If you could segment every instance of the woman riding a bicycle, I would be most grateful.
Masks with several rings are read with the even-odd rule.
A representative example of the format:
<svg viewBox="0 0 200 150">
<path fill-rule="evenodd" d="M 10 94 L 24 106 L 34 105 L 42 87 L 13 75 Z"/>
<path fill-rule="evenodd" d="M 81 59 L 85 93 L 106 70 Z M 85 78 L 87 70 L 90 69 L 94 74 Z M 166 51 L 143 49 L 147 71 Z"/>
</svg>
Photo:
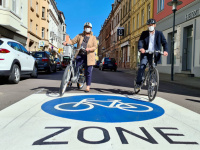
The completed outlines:
<svg viewBox="0 0 200 150">
<path fill-rule="evenodd" d="M 95 36 L 93 36 L 92 28 L 92 24 L 88 22 L 87 21 L 84 25 L 84 29 L 83 33 L 79 34 L 73 39 L 67 42 L 64 42 L 63 45 L 67 45 L 68 44 L 73 45 L 77 43 L 77 48 L 78 50 L 81 46 L 82 47 L 87 50 L 86 51 L 86 53 L 84 50 L 80 50 L 76 52 L 75 56 L 77 68 L 76 69 L 83 64 L 85 64 L 85 68 L 86 84 L 87 86 L 85 92 L 89 92 L 90 90 L 92 75 L 93 65 L 95 65 L 95 52 L 94 52 L 97 48 L 97 41 Z"/>
</svg>

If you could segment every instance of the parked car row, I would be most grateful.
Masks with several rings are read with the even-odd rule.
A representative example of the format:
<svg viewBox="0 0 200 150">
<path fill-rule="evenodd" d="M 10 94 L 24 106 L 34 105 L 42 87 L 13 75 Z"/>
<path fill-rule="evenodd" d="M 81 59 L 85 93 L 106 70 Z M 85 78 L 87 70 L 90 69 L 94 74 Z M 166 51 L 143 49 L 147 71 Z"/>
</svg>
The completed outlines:
<svg viewBox="0 0 200 150">
<path fill-rule="evenodd" d="M 62 70 L 63 66 L 62 67 L 62 63 L 59 58 L 54 58 L 50 52 L 44 51 L 40 51 L 29 53 L 26 49 L 22 44 L 14 40 L 9 39 L 5 38 L 0 38 L 0 78 L 5 77 L 7 78 L 10 83 L 15 83 L 15 84 L 19 83 L 22 74 L 23 75 L 29 75 L 32 77 L 37 78 L 38 74 L 38 71 L 45 71 L 49 73 L 53 72 L 57 72 L 57 69 Z"/>
</svg>

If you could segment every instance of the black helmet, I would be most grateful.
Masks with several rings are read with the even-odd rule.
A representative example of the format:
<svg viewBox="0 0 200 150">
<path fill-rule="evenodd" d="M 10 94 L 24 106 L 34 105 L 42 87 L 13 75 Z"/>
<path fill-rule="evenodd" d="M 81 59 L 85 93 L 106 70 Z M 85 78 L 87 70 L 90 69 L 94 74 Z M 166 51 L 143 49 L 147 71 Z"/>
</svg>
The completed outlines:
<svg viewBox="0 0 200 150">
<path fill-rule="evenodd" d="M 156 24 L 156 20 L 154 19 L 150 19 L 147 21 L 147 25 L 154 24 Z"/>
</svg>

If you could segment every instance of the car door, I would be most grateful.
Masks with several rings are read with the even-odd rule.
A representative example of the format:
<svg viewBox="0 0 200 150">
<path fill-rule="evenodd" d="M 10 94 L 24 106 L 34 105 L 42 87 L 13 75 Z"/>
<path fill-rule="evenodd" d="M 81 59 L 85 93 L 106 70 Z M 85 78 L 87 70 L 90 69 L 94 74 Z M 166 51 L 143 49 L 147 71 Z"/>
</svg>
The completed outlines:
<svg viewBox="0 0 200 150">
<path fill-rule="evenodd" d="M 15 56 L 15 60 L 16 59 L 20 62 L 21 70 L 21 71 L 25 71 L 26 69 L 25 64 L 26 66 L 24 59 L 23 52 L 22 52 L 20 47 L 18 43 L 12 42 L 8 42 L 8 45 L 14 49 Z"/>
<path fill-rule="evenodd" d="M 29 56 L 29 53 L 26 49 L 25 47 L 20 44 L 19 45 L 23 53 L 24 61 L 26 64 L 25 65 L 26 71 L 32 71 L 33 69 L 34 64 L 35 60 L 34 59 L 30 54 Z"/>
</svg>

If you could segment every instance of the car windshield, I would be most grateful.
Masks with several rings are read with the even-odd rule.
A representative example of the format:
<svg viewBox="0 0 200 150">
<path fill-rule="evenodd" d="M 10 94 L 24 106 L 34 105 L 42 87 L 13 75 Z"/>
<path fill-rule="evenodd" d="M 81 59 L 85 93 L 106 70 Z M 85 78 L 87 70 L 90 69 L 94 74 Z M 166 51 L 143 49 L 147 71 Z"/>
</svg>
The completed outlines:
<svg viewBox="0 0 200 150">
<path fill-rule="evenodd" d="M 38 53 L 33 53 L 33 57 L 37 58 L 41 58 L 45 57 L 45 53 L 43 52 L 36 52 Z"/>
<path fill-rule="evenodd" d="M 3 43 L 2 39 L 1 41 L 0 39 L 0 45 L 4 44 Z"/>
</svg>

